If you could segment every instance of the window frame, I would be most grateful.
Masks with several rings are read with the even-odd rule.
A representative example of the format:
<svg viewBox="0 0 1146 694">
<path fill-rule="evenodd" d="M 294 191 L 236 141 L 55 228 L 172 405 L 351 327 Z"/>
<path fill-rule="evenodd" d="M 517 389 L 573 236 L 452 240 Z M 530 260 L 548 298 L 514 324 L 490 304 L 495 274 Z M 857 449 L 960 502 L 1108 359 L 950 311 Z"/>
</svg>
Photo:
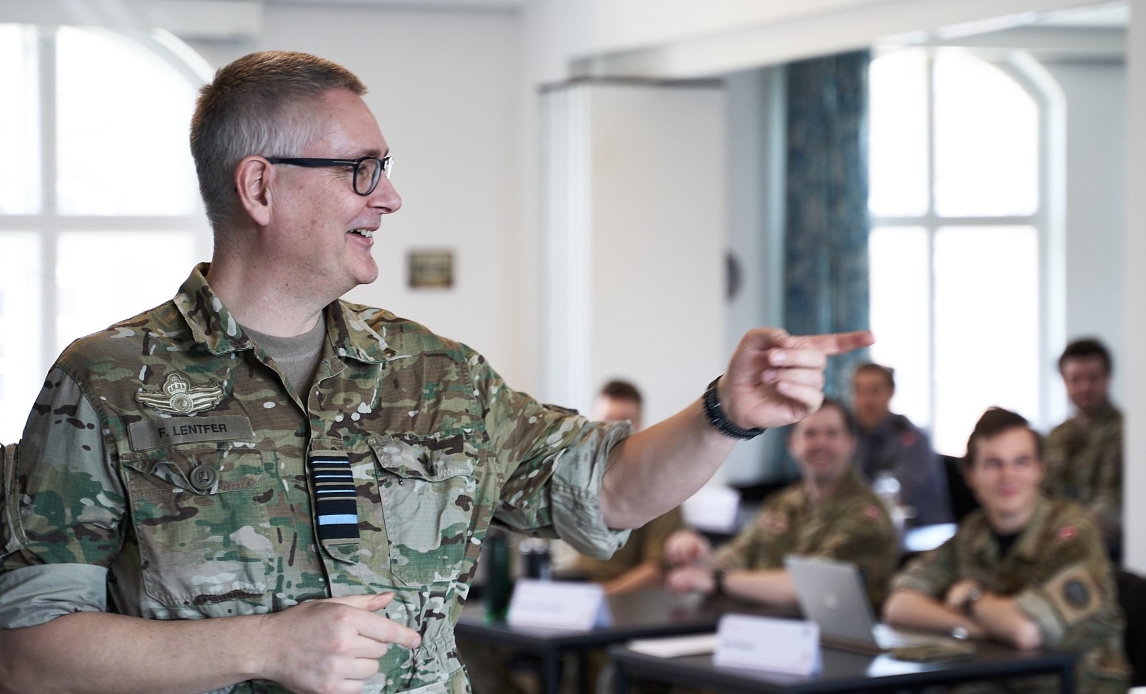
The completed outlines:
<svg viewBox="0 0 1146 694">
<path fill-rule="evenodd" d="M 60 213 L 57 198 L 57 33 L 63 24 L 25 24 L 33 34 L 36 59 L 35 69 L 39 103 L 39 140 L 40 210 L 33 214 L 0 214 L 0 234 L 26 232 L 36 234 L 40 244 L 40 352 L 37 363 L 28 364 L 26 368 L 45 375 L 59 353 L 57 321 L 60 299 L 57 290 L 56 269 L 58 265 L 60 236 L 66 233 L 115 231 L 139 235 L 141 243 L 147 243 L 147 235 L 159 232 L 181 232 L 189 234 L 193 241 L 195 258 L 210 257 L 213 239 L 198 194 L 194 210 L 188 214 L 162 215 L 77 215 Z M 210 80 L 210 68 L 191 48 L 165 30 L 140 31 L 116 30 L 89 27 L 134 41 L 182 75 L 196 88 Z M 5 398 L 26 396 L 21 392 L 4 394 Z"/>
<path fill-rule="evenodd" d="M 924 422 L 933 432 L 939 395 L 936 367 L 936 318 L 934 309 L 936 270 L 934 255 L 935 235 L 940 228 L 964 227 L 1029 226 L 1036 230 L 1039 275 L 1038 412 L 1022 412 L 1036 427 L 1045 428 L 1067 416 L 1056 362 L 1066 337 L 1065 262 L 1065 96 L 1049 72 L 1028 53 L 1021 51 L 978 50 L 965 48 L 904 46 L 877 52 L 875 59 L 905 48 L 923 50 L 926 57 L 928 209 L 923 215 L 880 215 L 870 211 L 870 228 L 923 228 L 925 233 L 928 259 L 928 304 L 932 307 L 927 316 L 929 379 L 928 413 Z M 959 51 L 980 59 L 1001 70 L 1034 100 L 1038 116 L 1038 204 L 1034 213 L 1027 215 L 942 217 L 935 212 L 935 61 L 940 51 Z"/>
</svg>

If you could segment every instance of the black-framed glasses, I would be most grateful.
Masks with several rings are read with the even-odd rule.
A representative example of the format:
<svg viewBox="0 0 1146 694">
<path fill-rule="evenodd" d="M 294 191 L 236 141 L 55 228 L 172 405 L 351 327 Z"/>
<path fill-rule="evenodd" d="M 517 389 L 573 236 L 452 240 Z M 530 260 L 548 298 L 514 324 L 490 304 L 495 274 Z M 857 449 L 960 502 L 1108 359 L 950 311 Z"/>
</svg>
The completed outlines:
<svg viewBox="0 0 1146 694">
<path fill-rule="evenodd" d="M 268 157 L 267 161 L 273 164 L 285 164 L 311 168 L 326 167 L 353 167 L 353 189 L 358 195 L 365 196 L 370 195 L 376 188 L 383 174 L 389 179 L 391 174 L 392 166 L 392 157 L 388 155 L 382 158 L 368 156 L 355 159 L 301 158 Z"/>
</svg>

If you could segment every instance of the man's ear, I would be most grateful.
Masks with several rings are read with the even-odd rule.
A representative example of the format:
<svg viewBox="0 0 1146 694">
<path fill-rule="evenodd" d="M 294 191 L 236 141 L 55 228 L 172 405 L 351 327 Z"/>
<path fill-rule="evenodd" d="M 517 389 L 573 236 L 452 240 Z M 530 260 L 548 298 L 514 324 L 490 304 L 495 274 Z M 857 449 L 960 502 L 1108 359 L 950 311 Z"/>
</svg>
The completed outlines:
<svg viewBox="0 0 1146 694">
<path fill-rule="evenodd" d="M 266 226 L 270 223 L 272 203 L 270 185 L 275 176 L 275 169 L 264 157 L 252 155 L 241 159 L 235 170 L 235 187 L 241 205 L 254 222 L 260 226 Z"/>
</svg>

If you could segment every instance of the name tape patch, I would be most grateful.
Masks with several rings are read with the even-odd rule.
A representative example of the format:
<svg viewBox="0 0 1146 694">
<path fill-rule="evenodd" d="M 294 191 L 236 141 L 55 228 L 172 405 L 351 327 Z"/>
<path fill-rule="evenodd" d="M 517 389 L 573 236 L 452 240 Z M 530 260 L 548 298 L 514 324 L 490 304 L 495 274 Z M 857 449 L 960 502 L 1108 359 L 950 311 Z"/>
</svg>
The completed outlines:
<svg viewBox="0 0 1146 694">
<path fill-rule="evenodd" d="M 237 415 L 222 415 L 203 417 L 178 417 L 159 419 L 151 419 L 130 423 L 129 434 L 132 450 L 140 451 L 184 443 L 215 441 L 254 440 L 254 434 L 248 417 Z"/>
</svg>

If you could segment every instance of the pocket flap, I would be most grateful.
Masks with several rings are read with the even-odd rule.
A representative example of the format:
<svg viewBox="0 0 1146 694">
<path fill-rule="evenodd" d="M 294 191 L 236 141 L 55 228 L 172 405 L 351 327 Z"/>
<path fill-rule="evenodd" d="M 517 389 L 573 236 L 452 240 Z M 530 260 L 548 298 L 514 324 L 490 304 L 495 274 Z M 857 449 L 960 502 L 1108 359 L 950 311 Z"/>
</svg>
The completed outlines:
<svg viewBox="0 0 1146 694">
<path fill-rule="evenodd" d="M 474 456 L 465 450 L 465 437 L 462 433 L 450 436 L 428 437 L 387 435 L 371 438 L 368 443 L 376 455 L 380 467 L 402 478 L 423 480 L 433 482 L 444 480 L 453 477 L 471 475 L 475 470 Z"/>
<path fill-rule="evenodd" d="M 153 483 L 142 488 L 156 487 L 155 491 L 174 488 L 199 495 L 206 495 L 252 488 L 262 477 L 265 466 L 261 450 L 255 447 L 233 446 L 229 444 L 213 445 L 209 443 L 150 450 L 143 455 L 124 457 L 123 464 L 134 471 L 145 474 Z"/>
</svg>

